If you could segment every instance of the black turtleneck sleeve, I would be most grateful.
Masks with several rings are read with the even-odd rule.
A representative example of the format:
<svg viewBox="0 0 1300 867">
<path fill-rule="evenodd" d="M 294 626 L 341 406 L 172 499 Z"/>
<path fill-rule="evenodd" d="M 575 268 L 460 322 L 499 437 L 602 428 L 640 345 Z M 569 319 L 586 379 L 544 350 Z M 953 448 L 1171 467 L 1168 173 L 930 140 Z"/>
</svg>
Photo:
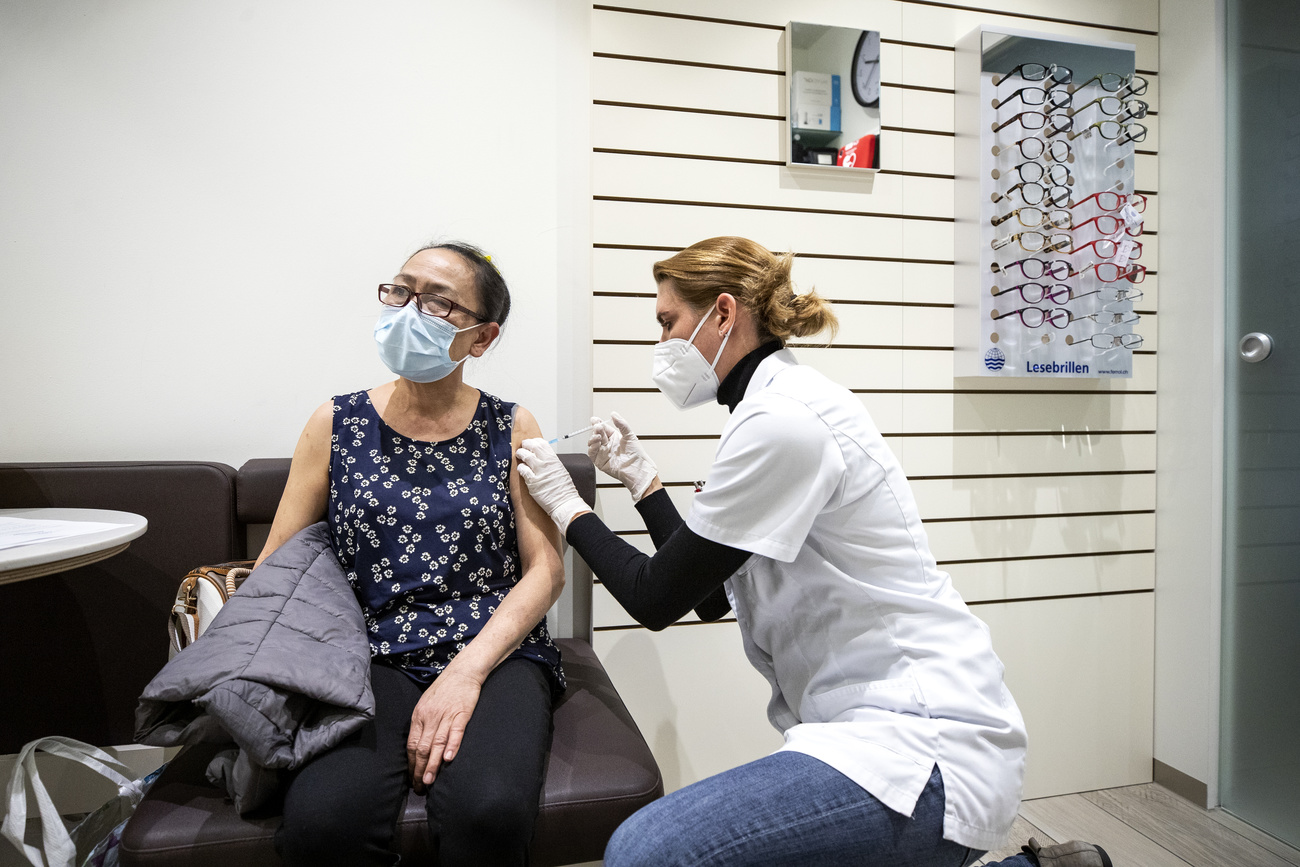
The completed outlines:
<svg viewBox="0 0 1300 867">
<path fill-rule="evenodd" d="M 565 536 L 569 542 L 616 599 L 640 624 L 657 631 L 672 624 L 694 608 L 703 620 L 716 620 L 731 610 L 722 585 L 752 554 L 700 537 L 685 525 L 664 489 L 642 499 L 637 506 L 657 547 L 654 557 L 649 557 L 613 533 L 593 512 L 572 520 Z"/>
</svg>

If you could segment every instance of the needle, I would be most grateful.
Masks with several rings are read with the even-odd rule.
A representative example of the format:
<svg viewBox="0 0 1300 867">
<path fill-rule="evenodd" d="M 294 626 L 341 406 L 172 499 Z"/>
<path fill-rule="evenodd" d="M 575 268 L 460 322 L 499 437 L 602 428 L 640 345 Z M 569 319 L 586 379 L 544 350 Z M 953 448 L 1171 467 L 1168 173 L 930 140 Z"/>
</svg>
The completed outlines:
<svg viewBox="0 0 1300 867">
<path fill-rule="evenodd" d="M 554 445 L 561 441 L 593 430 L 596 425 L 593 424 L 565 435 L 549 440 L 548 443 Z"/>
</svg>

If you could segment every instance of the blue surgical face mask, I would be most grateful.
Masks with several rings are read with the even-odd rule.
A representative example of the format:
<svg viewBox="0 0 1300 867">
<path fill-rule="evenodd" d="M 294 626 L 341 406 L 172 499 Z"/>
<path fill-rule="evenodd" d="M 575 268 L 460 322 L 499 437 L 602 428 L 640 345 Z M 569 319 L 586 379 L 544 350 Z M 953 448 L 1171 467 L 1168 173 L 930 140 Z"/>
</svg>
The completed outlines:
<svg viewBox="0 0 1300 867">
<path fill-rule="evenodd" d="M 374 329 L 374 336 L 381 360 L 394 374 L 414 382 L 425 383 L 437 381 L 449 375 L 467 357 L 453 361 L 449 355 L 449 348 L 457 333 L 475 328 L 484 323 L 458 329 L 445 319 L 421 314 L 412 303 L 399 308 L 384 306 Z"/>
</svg>

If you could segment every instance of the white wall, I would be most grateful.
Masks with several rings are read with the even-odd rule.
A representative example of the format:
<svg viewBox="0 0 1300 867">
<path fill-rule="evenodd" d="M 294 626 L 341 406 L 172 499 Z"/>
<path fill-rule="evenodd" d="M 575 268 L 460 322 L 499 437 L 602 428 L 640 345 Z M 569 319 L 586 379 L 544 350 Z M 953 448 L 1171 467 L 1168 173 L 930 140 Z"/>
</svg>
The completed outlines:
<svg viewBox="0 0 1300 867">
<path fill-rule="evenodd" d="M 586 176 L 572 167 L 572 117 L 585 151 L 585 29 L 573 26 L 574 3 L 500 0 L 477 2 L 248 2 L 44 0 L 0 5 L 0 395 L 0 460 L 207 459 L 238 465 L 248 458 L 288 455 L 311 410 L 333 394 L 369 387 L 390 377 L 373 350 L 374 286 L 394 273 L 410 251 L 432 237 L 464 238 L 490 251 L 513 288 L 515 310 L 497 349 L 468 369 L 468 381 L 532 408 L 545 431 L 586 414 L 585 345 L 573 380 L 556 374 L 574 363 L 555 335 L 585 328 L 585 316 L 565 318 L 575 291 L 585 291 L 586 206 L 571 205 Z"/>
<path fill-rule="evenodd" d="M 1155 759 L 1208 785 L 1209 805 L 1217 804 L 1219 704 L 1220 588 L 1222 571 L 1225 177 L 1223 0 L 1161 0 L 1161 121 L 1165 132 L 1160 161 L 1160 185 L 1163 201 L 1161 276 L 1165 286 L 1177 288 L 1162 295 L 1158 407 L 1160 426 L 1156 577 Z"/>
</svg>

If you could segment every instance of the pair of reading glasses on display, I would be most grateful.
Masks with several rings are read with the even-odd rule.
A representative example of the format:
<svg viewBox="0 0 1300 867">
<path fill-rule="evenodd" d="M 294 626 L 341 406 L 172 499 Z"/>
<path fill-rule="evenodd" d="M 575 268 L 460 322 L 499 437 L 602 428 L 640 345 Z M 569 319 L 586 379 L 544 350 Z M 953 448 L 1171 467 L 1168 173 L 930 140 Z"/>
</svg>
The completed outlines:
<svg viewBox="0 0 1300 867">
<path fill-rule="evenodd" d="M 994 239 L 991 243 L 992 248 L 996 250 L 1001 249 L 1013 243 L 1018 243 L 1021 248 L 1027 252 L 1052 251 L 1063 249 L 1070 246 L 1073 238 L 1066 232 L 1055 232 L 1045 233 L 1029 230 L 1016 233 L 1004 239 Z"/>
<path fill-rule="evenodd" d="M 1136 74 L 1124 75 L 1117 73 L 1100 73 L 1077 85 L 1070 88 L 1074 94 L 1095 82 L 1105 92 L 1136 96 L 1145 95 L 1150 83 L 1144 78 Z"/>
<path fill-rule="evenodd" d="M 1059 139 L 1049 142 L 1042 138 L 1035 136 L 1029 136 L 1016 141 L 1010 146 L 1004 147 L 996 145 L 992 146 L 992 155 L 998 156 L 1013 146 L 1018 148 L 1021 155 L 1025 160 L 1037 160 L 1041 158 L 1061 163 L 1074 161 L 1072 149 L 1067 140 Z"/>
<path fill-rule="evenodd" d="M 1101 261 L 1103 262 L 1092 262 L 1077 271 L 1072 271 L 1069 277 L 1077 277 L 1085 275 L 1088 271 L 1092 270 L 1100 281 L 1108 283 L 1116 282 L 1122 279 L 1134 284 L 1140 283 L 1144 281 L 1147 269 L 1144 265 L 1136 264 L 1131 266 L 1121 267 L 1117 263 Z"/>
<path fill-rule="evenodd" d="M 1112 327 L 1138 321 L 1139 317 L 1135 314 L 1118 313 L 1104 310 L 1096 313 L 1077 316 L 1064 307 L 1046 308 L 1027 306 L 1004 313 L 992 312 L 992 320 L 1000 320 L 1014 316 L 1018 317 L 1025 327 L 1033 329 L 1046 325 L 1058 329 L 1064 329 L 1076 322 L 1087 320 L 1106 327 Z"/>
<path fill-rule="evenodd" d="M 1073 71 L 1068 67 L 1056 64 L 1045 64 L 1033 62 L 1027 62 L 1017 66 L 1005 75 L 995 78 L 992 82 L 995 87 L 1017 75 L 1025 81 L 1045 81 L 1048 88 L 1054 88 L 1069 85 L 1073 78 Z"/>
<path fill-rule="evenodd" d="M 1116 120 L 1133 119 L 1142 119 L 1148 114 L 1149 104 L 1142 100 L 1134 98 L 1126 101 L 1116 97 L 1104 96 L 1095 98 L 1089 102 L 1072 109 L 1068 112 L 1073 118 L 1095 104 L 1102 113 Z"/>
<path fill-rule="evenodd" d="M 1127 223 L 1110 214 L 1101 214 L 1076 225 L 1071 225 L 1072 231 L 1079 231 L 1084 229 L 1090 224 L 1095 224 L 1095 229 L 1100 235 L 1113 236 L 1122 231 L 1131 237 L 1139 237 L 1142 233 L 1142 226 L 1129 227 Z"/>
<path fill-rule="evenodd" d="M 1007 214 L 992 218 L 991 223 L 996 226 L 1015 218 L 1023 226 L 1027 228 L 1037 228 L 1044 225 L 1048 225 L 1055 228 L 1068 227 L 1072 216 L 1068 210 L 1058 209 L 1045 210 L 1035 207 L 1024 207 L 1015 209 Z"/>
<path fill-rule="evenodd" d="M 1047 112 L 1061 111 L 1072 107 L 1073 94 L 1064 88 L 1056 88 L 1046 89 L 1031 86 L 1020 88 L 1004 98 L 1000 99 L 996 98 L 992 100 L 992 107 L 997 108 L 1008 105 L 1014 100 L 1019 100 L 1024 106 L 1037 106 L 1048 105 Z"/>
<path fill-rule="evenodd" d="M 1045 166 L 1040 162 L 1028 161 L 1015 165 L 1012 169 L 1024 183 L 1041 183 L 1045 177 L 1053 185 L 1071 185 L 1073 181 L 1068 168 L 1064 163 L 1058 162 Z M 1000 170 L 994 169 L 991 173 L 993 180 L 1001 179 L 1004 173 Z"/>
<path fill-rule="evenodd" d="M 991 264 L 991 269 L 996 273 L 1010 273 L 1012 268 L 1016 268 L 1028 280 L 1038 280 L 1046 276 L 1058 281 L 1067 280 L 1072 271 L 1070 264 L 1067 260 L 1044 260 L 1030 257 L 1001 266 L 996 263 Z"/>
<path fill-rule="evenodd" d="M 1069 256 L 1081 253 L 1091 248 L 1093 254 L 1102 259 L 1113 259 L 1120 251 L 1120 245 L 1114 239 L 1104 238 L 1089 242 L 1068 251 Z M 1128 260 L 1140 259 L 1142 252 L 1142 243 L 1130 241 L 1128 251 Z"/>
<path fill-rule="evenodd" d="M 1014 123 L 1018 123 L 1023 129 L 1033 131 L 1046 127 L 1050 130 L 1046 135 L 1050 138 L 1073 129 L 1073 119 L 1066 113 L 1046 114 L 1040 111 L 1029 110 L 1021 112 L 1002 122 L 992 124 L 992 131 L 997 132 Z"/>
<path fill-rule="evenodd" d="M 1056 305 L 1061 305 L 1069 302 L 1072 298 L 1072 288 L 1064 283 L 1046 284 L 1031 282 L 1028 282 L 1002 289 L 994 286 L 991 294 L 996 297 L 1014 292 L 1018 292 L 1026 305 L 1037 305 L 1046 300 Z"/>
<path fill-rule="evenodd" d="M 1069 203 L 1071 191 L 1068 186 L 1060 185 L 1050 185 L 1046 187 L 1039 183 L 1023 181 L 1014 185 L 1004 193 L 994 193 L 991 200 L 996 203 L 1010 198 L 1010 194 L 1019 191 L 1022 199 L 1026 205 L 1038 205 L 1045 202 L 1050 206 L 1062 206 Z"/>
<path fill-rule="evenodd" d="M 1122 348 L 1131 350 L 1141 347 L 1144 341 L 1141 335 L 1135 334 L 1110 334 L 1102 332 L 1092 335 L 1087 338 L 1077 338 L 1072 335 L 1067 335 L 1065 339 L 1066 345 L 1077 346 L 1091 346 L 1099 350 L 1109 350 Z"/>
<path fill-rule="evenodd" d="M 1072 141 L 1081 136 L 1090 136 L 1093 129 L 1097 130 L 1098 134 L 1112 144 L 1120 144 L 1130 141 L 1137 143 L 1146 140 L 1148 129 L 1145 125 L 1135 121 L 1124 123 L 1109 119 L 1095 122 L 1078 131 L 1067 132 L 1067 138 Z M 1049 136 L 1058 133 L 1052 132 Z"/>
<path fill-rule="evenodd" d="M 1127 203 L 1138 213 L 1145 212 L 1147 204 L 1147 197 L 1137 193 L 1126 195 L 1110 191 L 1101 191 L 1090 195 L 1070 205 L 1072 209 L 1080 206 L 1090 201 L 1095 201 L 1098 208 L 1104 211 L 1118 211 Z"/>
</svg>

